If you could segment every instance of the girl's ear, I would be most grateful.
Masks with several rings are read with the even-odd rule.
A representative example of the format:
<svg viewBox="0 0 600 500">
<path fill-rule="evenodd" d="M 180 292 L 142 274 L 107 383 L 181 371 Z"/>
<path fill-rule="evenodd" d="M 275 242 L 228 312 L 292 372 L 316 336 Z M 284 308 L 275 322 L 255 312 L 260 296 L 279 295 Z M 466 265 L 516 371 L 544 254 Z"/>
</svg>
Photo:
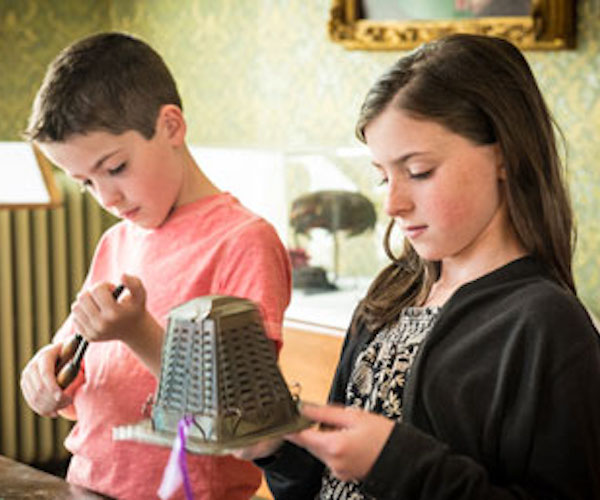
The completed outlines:
<svg viewBox="0 0 600 500">
<path fill-rule="evenodd" d="M 161 107 L 158 114 L 156 126 L 156 132 L 164 134 L 164 136 L 172 145 L 177 146 L 183 145 L 185 139 L 186 129 L 186 123 L 181 108 L 173 104 L 168 104 Z"/>
<path fill-rule="evenodd" d="M 497 141 L 493 146 L 496 162 L 497 175 L 499 180 L 505 181 L 507 178 L 507 172 L 505 166 L 505 162 L 503 153 Z"/>
</svg>

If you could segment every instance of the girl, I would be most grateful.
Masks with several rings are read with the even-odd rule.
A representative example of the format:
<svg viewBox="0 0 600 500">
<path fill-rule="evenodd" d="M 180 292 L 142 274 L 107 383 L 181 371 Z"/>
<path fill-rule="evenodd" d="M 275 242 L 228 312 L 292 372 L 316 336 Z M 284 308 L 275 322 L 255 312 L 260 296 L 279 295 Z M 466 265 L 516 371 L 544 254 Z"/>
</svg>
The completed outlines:
<svg viewBox="0 0 600 500">
<path fill-rule="evenodd" d="M 600 349 L 598 335 L 576 295 L 571 268 L 573 232 L 572 214 L 557 152 L 551 118 L 525 58 L 511 43 L 491 37 L 455 35 L 426 45 L 398 61 L 370 90 L 360 112 L 356 134 L 372 151 L 373 164 L 387 188 L 386 212 L 391 218 L 384 245 L 393 262 L 381 272 L 358 307 L 348 332 L 330 394 L 331 407 L 305 407 L 304 414 L 322 425 L 287 437 L 288 443 L 264 443 L 254 449 L 241 451 L 239 456 L 258 457 L 276 499 L 449 499 L 600 498 Z M 404 252 L 396 259 L 389 246 L 394 225 L 404 234 Z"/>
</svg>

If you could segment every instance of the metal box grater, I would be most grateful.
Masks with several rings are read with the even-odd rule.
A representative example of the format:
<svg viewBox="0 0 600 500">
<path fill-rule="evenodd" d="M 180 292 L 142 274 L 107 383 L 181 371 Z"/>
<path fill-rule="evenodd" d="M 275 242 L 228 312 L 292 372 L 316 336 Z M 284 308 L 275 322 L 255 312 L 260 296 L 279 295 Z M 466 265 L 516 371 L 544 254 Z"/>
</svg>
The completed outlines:
<svg viewBox="0 0 600 500">
<path fill-rule="evenodd" d="M 171 446 L 181 418 L 190 417 L 194 420 L 189 429 L 186 447 L 188 451 L 205 454 L 223 454 L 270 437 L 299 430 L 311 424 L 298 413 L 298 399 L 292 396 L 278 367 L 274 347 L 265 334 L 261 316 L 255 304 L 248 300 L 229 296 L 214 295 L 196 298 L 171 310 L 162 351 L 160 380 L 150 418 L 135 425 L 121 426 L 113 429 L 113 438 L 117 440 L 133 440 L 167 446 Z"/>
</svg>

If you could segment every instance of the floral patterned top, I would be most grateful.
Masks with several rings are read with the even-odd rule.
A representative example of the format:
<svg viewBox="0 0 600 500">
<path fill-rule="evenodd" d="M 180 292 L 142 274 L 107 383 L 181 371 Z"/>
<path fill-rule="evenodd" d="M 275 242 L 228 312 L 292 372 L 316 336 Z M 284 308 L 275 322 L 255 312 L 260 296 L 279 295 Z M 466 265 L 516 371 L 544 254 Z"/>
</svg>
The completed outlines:
<svg viewBox="0 0 600 500">
<path fill-rule="evenodd" d="M 408 307 L 402 311 L 397 322 L 384 328 L 375 335 L 365 350 L 361 352 L 357 358 L 346 392 L 346 405 L 380 414 L 398 421 L 402 421 L 402 405 L 403 391 L 408 372 L 422 341 L 432 328 L 442 307 Z M 346 482 L 338 480 L 327 470 L 324 474 L 319 498 L 323 500 L 361 500 L 371 498 L 359 491 L 360 483 L 356 481 Z"/>
</svg>

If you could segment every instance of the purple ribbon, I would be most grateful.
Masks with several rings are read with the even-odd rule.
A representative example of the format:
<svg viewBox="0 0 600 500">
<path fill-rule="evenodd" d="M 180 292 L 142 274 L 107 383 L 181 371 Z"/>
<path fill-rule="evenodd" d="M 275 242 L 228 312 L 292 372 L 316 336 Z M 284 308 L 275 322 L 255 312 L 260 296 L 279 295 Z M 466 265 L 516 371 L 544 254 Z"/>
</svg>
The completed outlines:
<svg viewBox="0 0 600 500">
<path fill-rule="evenodd" d="M 192 489 L 187 466 L 186 443 L 188 430 L 193 421 L 193 416 L 185 416 L 180 419 L 178 426 L 178 432 L 181 445 L 179 451 L 178 462 L 182 476 L 185 495 L 186 500 L 193 500 Z"/>
</svg>

